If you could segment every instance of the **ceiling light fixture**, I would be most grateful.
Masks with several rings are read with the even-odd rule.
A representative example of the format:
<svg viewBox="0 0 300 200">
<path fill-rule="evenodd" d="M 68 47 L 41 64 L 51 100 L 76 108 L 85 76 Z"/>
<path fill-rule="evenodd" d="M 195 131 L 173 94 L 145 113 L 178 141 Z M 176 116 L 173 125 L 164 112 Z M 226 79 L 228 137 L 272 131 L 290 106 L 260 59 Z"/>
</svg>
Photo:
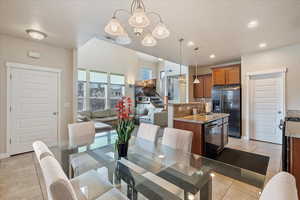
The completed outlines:
<svg viewBox="0 0 300 200">
<path fill-rule="evenodd" d="M 193 82 L 195 84 L 199 84 L 200 82 L 200 80 L 198 78 L 197 67 L 198 69 L 198 64 L 196 64 L 195 68 L 196 66 L 196 77 Z M 195 55 L 197 56 L 197 51 L 200 49 L 197 47 L 193 50 L 195 51 Z"/>
<path fill-rule="evenodd" d="M 145 46 L 155 46 L 157 43 L 156 39 L 164 39 L 169 37 L 170 33 L 159 14 L 155 12 L 146 12 L 146 9 L 143 0 L 132 0 L 130 7 L 130 11 L 122 9 L 118 9 L 113 13 L 113 17 L 105 27 L 104 29 L 106 33 L 110 34 L 110 35 L 119 37 L 125 34 L 129 37 L 124 28 L 120 22 L 117 18 L 117 14 L 122 11 L 130 15 L 128 21 L 129 24 L 133 30 L 133 33 L 137 36 L 144 36 L 141 43 Z M 154 15 L 159 18 L 159 22 L 155 25 L 153 30 L 149 31 L 147 28 L 151 23 L 149 16 Z"/>
<path fill-rule="evenodd" d="M 256 28 L 258 25 L 258 21 L 257 20 L 254 20 L 250 21 L 247 25 L 248 28 Z"/>
<path fill-rule="evenodd" d="M 182 67 L 183 53 L 183 46 L 182 44 L 184 40 L 182 37 L 180 40 L 179 38 L 180 48 L 180 53 L 179 51 L 180 57 L 180 67 L 179 82 L 181 83 L 185 83 L 185 79 L 183 75 L 182 74 Z"/>
<path fill-rule="evenodd" d="M 47 36 L 46 34 L 40 31 L 39 31 L 32 29 L 27 29 L 26 32 L 31 38 L 38 40 L 42 40 L 46 38 Z"/>
<path fill-rule="evenodd" d="M 189 41 L 187 44 L 188 47 L 191 47 L 195 45 L 193 41 Z"/>
<path fill-rule="evenodd" d="M 260 43 L 259 46 L 260 48 L 264 48 L 268 45 L 265 43 Z"/>
<path fill-rule="evenodd" d="M 216 57 L 215 54 L 211 54 L 210 57 L 212 59 Z"/>
</svg>

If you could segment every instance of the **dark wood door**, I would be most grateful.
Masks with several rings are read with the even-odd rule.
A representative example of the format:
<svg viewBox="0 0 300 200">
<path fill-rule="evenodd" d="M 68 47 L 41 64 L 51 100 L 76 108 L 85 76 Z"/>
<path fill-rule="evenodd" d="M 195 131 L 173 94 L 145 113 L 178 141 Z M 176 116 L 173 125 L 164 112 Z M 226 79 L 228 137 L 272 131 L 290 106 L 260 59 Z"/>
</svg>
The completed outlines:
<svg viewBox="0 0 300 200">
<path fill-rule="evenodd" d="M 213 85 L 224 85 L 226 84 L 225 77 L 225 72 L 224 68 L 217 68 L 213 69 L 212 75 L 212 79 Z"/>
<path fill-rule="evenodd" d="M 226 84 L 239 84 L 240 82 L 240 66 L 238 65 L 236 66 L 230 67 L 225 69 L 226 73 Z"/>
<path fill-rule="evenodd" d="M 200 83 L 196 84 L 193 84 L 194 92 L 194 98 L 203 98 L 204 96 L 204 82 L 203 77 L 199 76 L 198 77 L 199 81 L 200 79 Z"/>
<path fill-rule="evenodd" d="M 212 83 L 212 75 L 206 75 L 204 78 L 204 96 L 205 98 L 209 98 L 211 97 Z"/>
</svg>

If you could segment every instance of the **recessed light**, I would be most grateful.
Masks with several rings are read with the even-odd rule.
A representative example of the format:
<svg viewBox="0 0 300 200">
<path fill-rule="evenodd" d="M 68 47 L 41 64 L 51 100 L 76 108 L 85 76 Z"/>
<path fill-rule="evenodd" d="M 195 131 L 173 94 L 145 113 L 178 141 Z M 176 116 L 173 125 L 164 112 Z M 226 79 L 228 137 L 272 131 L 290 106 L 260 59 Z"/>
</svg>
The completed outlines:
<svg viewBox="0 0 300 200">
<path fill-rule="evenodd" d="M 27 29 L 26 32 L 31 38 L 38 40 L 42 40 L 46 38 L 47 36 L 46 34 L 40 31 L 35 30 L 31 29 Z"/>
<path fill-rule="evenodd" d="M 196 44 L 192 41 L 189 41 L 187 44 L 188 47 L 191 47 L 195 45 Z"/>
<path fill-rule="evenodd" d="M 211 54 L 209 57 L 212 59 L 216 57 L 215 54 Z"/>
<path fill-rule="evenodd" d="M 258 25 L 258 21 L 257 20 L 254 20 L 250 21 L 247 25 L 248 28 L 256 28 Z"/>
<path fill-rule="evenodd" d="M 162 58 L 158 58 L 158 61 L 163 61 L 163 59 Z"/>
<path fill-rule="evenodd" d="M 264 48 L 268 45 L 265 43 L 260 43 L 259 46 L 260 48 Z"/>
</svg>

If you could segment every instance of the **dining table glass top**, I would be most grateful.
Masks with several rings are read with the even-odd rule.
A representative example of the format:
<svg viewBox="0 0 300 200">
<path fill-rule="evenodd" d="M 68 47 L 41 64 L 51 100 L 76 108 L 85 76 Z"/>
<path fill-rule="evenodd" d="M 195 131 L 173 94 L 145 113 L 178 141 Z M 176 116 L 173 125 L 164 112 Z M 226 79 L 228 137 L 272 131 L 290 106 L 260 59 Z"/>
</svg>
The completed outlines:
<svg viewBox="0 0 300 200">
<path fill-rule="evenodd" d="M 93 144 L 88 147 L 70 147 L 66 145 L 55 146 L 51 149 L 54 153 L 62 165 L 66 173 L 69 174 L 70 164 L 72 158 L 76 157 L 80 159 L 80 155 L 87 156 L 98 163 L 96 170 L 103 169 L 106 173 L 102 176 L 107 176 L 107 180 L 111 182 L 114 186 L 127 195 L 129 199 L 140 199 L 144 198 L 157 200 L 162 199 L 168 199 L 172 200 L 181 199 L 213 199 L 211 195 L 219 189 L 212 184 L 215 176 L 221 176 L 231 180 L 235 180 L 259 189 L 263 188 L 265 179 L 264 175 L 224 163 L 198 155 L 184 152 L 178 149 L 174 149 L 165 145 L 160 144 L 160 142 L 153 142 L 136 137 L 132 137 L 129 143 L 128 154 L 126 158 L 119 158 L 114 144 L 116 139 L 116 133 L 112 130 L 111 132 L 103 133 L 96 136 Z M 127 189 L 122 189 L 122 182 L 127 185 Z M 95 166 L 91 165 L 89 170 L 95 169 Z M 84 163 L 85 167 L 89 166 L 89 163 Z"/>
</svg>

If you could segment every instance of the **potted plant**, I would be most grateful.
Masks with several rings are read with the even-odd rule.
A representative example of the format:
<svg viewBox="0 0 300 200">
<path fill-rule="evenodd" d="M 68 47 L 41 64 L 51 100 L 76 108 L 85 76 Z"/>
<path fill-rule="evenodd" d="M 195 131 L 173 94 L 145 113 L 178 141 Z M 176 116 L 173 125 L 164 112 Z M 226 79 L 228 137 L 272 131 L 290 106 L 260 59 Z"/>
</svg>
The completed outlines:
<svg viewBox="0 0 300 200">
<path fill-rule="evenodd" d="M 134 124 L 133 118 L 131 117 L 132 113 L 132 100 L 128 97 L 122 97 L 120 101 L 118 102 L 116 106 L 118 117 L 118 123 L 116 129 L 117 135 L 117 139 L 115 145 L 116 148 L 118 152 L 119 157 L 127 157 L 128 147 L 128 143 L 131 137 L 131 135 L 135 127 Z"/>
</svg>

